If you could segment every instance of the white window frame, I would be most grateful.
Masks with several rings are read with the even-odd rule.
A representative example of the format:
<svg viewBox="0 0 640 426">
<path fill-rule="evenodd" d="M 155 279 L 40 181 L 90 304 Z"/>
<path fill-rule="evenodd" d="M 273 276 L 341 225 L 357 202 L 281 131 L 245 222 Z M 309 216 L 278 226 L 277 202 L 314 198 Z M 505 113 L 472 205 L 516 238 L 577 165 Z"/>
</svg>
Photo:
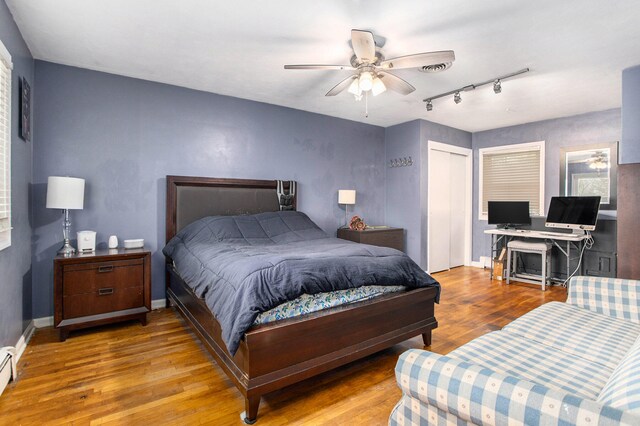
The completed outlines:
<svg viewBox="0 0 640 426">
<path fill-rule="evenodd" d="M 488 220 L 487 214 L 483 212 L 483 160 L 485 154 L 504 154 L 536 150 L 540 150 L 540 185 L 539 204 L 540 208 L 538 214 L 540 216 L 545 216 L 545 210 L 544 202 L 545 198 L 545 141 L 530 142 L 517 144 L 499 146 L 479 149 L 479 171 L 478 214 L 479 220 Z"/>
<path fill-rule="evenodd" d="M 9 52 L 0 40 L 0 57 L 8 64 L 9 70 L 9 95 L 7 101 L 8 117 L 6 140 L 0 140 L 0 144 L 6 144 L 5 155 L 6 184 L 8 193 L 8 213 L 9 227 L 5 230 L 0 232 L 0 251 L 11 246 L 11 222 L 12 217 L 11 212 L 12 208 L 11 203 L 11 123 L 13 119 L 12 112 L 12 105 L 11 101 L 12 93 L 11 89 L 12 85 L 12 72 L 13 66 L 11 56 Z M 4 138 L 5 135 L 0 135 L 0 138 Z"/>
</svg>

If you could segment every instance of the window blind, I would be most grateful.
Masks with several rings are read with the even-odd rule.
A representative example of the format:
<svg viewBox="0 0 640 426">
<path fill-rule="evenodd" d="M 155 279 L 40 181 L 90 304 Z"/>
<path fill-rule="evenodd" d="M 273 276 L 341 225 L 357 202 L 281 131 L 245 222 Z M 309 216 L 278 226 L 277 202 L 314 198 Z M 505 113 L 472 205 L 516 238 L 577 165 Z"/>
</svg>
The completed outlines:
<svg viewBox="0 0 640 426">
<path fill-rule="evenodd" d="M 541 189 L 541 151 L 537 149 L 506 152 L 504 151 L 493 153 L 483 153 L 481 161 L 483 167 L 482 180 L 482 214 L 487 214 L 488 206 L 488 201 L 529 201 L 531 215 L 541 215 L 540 201 Z"/>
<path fill-rule="evenodd" d="M 2 232 L 10 230 L 11 199 L 10 186 L 11 169 L 10 165 L 11 153 L 10 154 L 11 145 L 11 64 L 4 55 L 0 55 L 0 232 Z"/>
</svg>

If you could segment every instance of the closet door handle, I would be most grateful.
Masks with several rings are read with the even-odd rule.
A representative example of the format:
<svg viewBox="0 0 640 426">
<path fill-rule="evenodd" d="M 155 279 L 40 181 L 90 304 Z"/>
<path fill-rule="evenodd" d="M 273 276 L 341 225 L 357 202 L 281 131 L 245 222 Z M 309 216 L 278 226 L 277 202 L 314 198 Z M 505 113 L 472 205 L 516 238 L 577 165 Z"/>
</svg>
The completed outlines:
<svg viewBox="0 0 640 426">
<path fill-rule="evenodd" d="M 109 295 L 114 293 L 114 289 L 112 288 L 100 288 L 98 291 L 98 295 L 100 296 Z"/>
<path fill-rule="evenodd" d="M 100 266 L 98 269 L 98 273 L 105 273 L 112 272 L 114 269 L 115 268 L 111 265 L 107 266 Z"/>
</svg>

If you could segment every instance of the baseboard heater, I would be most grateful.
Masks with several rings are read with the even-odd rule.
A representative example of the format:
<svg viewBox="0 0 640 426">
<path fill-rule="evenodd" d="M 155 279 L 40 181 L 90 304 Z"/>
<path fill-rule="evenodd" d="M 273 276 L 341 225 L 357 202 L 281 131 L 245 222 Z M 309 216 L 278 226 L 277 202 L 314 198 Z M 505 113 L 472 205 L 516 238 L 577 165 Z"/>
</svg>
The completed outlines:
<svg viewBox="0 0 640 426">
<path fill-rule="evenodd" d="M 4 347 L 0 349 L 0 395 L 2 394 L 6 386 L 10 380 L 14 380 L 17 376 L 16 371 L 16 349 L 13 347 Z"/>
</svg>

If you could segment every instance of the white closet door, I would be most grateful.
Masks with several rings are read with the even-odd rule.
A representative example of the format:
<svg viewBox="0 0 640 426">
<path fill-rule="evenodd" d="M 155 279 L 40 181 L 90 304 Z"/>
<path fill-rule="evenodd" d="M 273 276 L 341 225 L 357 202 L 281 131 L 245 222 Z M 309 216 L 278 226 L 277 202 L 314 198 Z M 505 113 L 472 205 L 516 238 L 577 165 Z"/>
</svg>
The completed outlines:
<svg viewBox="0 0 640 426">
<path fill-rule="evenodd" d="M 449 266 L 450 268 L 464 265 L 465 259 L 465 230 L 466 204 L 466 184 L 467 180 L 466 171 L 466 157 L 458 154 L 449 153 L 449 202 L 450 200 L 449 225 L 450 235 L 449 242 L 450 249 Z"/>
<path fill-rule="evenodd" d="M 450 263 L 450 184 L 450 153 L 436 150 L 432 150 L 429 154 L 431 156 L 430 160 L 429 177 L 429 193 L 430 205 L 428 221 L 429 235 L 429 245 L 428 249 L 429 263 L 429 273 L 450 269 Z"/>
</svg>

